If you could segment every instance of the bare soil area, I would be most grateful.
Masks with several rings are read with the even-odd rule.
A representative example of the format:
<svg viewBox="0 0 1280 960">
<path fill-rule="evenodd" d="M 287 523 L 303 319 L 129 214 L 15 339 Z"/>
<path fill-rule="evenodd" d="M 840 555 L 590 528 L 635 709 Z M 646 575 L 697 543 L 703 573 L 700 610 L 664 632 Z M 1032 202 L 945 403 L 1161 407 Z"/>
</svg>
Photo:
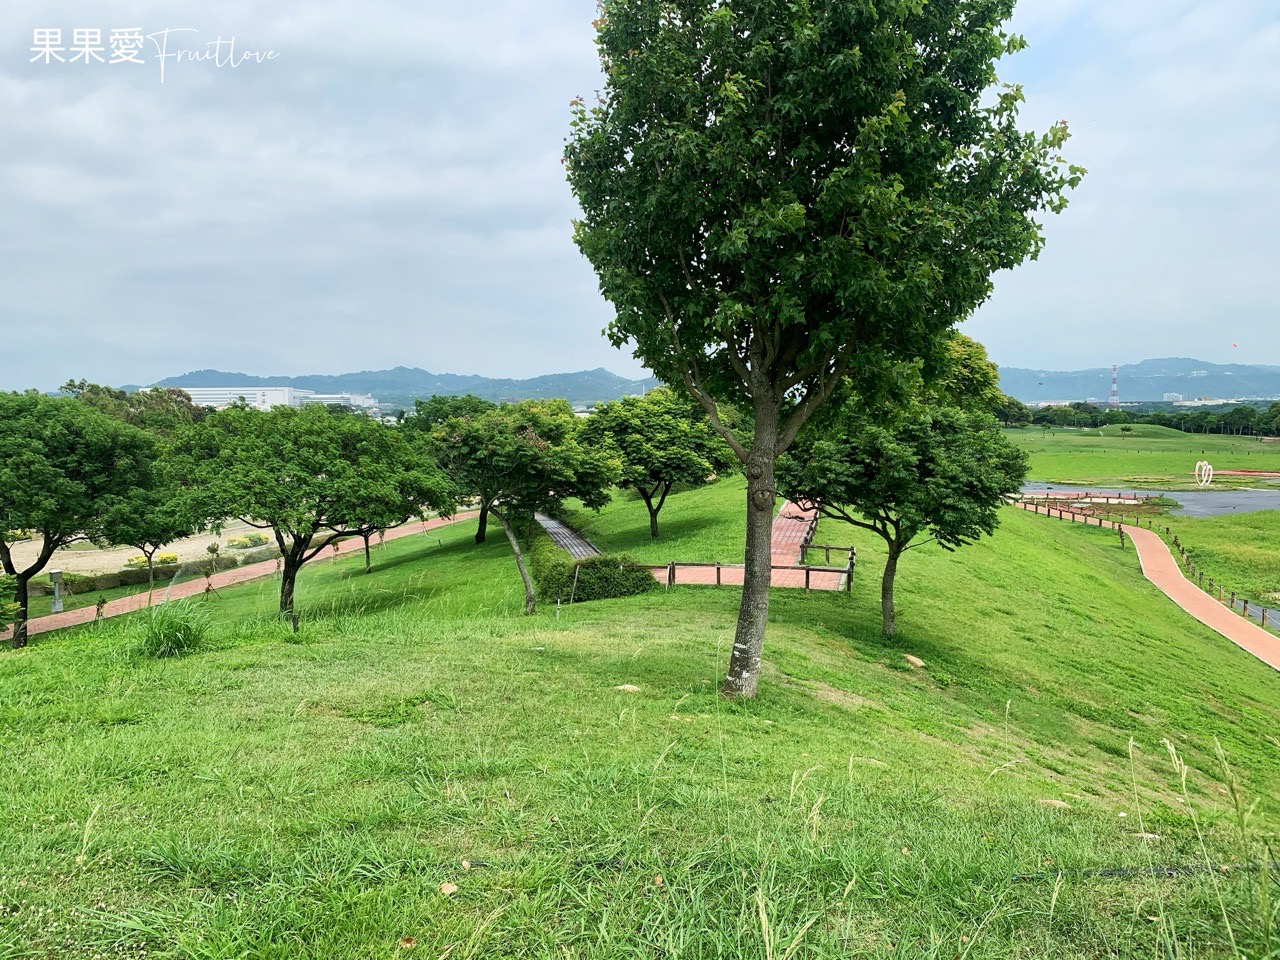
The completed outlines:
<svg viewBox="0 0 1280 960">
<path fill-rule="evenodd" d="M 68 572 L 82 574 L 114 573 L 124 568 L 127 560 L 141 552 L 131 546 L 116 546 L 100 549 L 85 543 L 78 543 L 56 552 L 46 569 L 58 569 Z M 226 545 L 227 540 L 251 532 L 264 532 L 237 521 L 227 524 L 219 536 L 208 533 L 178 541 L 159 552 L 177 554 L 181 563 L 208 559 L 208 545 L 216 542 L 220 544 L 222 553 L 234 556 L 240 551 L 229 550 Z M 42 544 L 39 539 L 17 543 L 12 548 L 15 565 L 20 569 L 30 565 L 38 555 Z"/>
</svg>

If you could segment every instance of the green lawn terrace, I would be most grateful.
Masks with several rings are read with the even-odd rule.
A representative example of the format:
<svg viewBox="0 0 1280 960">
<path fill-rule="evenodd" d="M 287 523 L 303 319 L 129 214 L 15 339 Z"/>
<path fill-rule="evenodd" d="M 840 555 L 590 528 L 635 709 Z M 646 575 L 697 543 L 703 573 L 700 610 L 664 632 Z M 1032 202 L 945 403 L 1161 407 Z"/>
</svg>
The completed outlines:
<svg viewBox="0 0 1280 960">
<path fill-rule="evenodd" d="M 1223 475 L 1222 470 L 1280 472 L 1280 444 L 1253 437 L 1237 437 L 1207 434 L 1191 434 L 1153 425 L 1112 426 L 1091 429 L 1054 428 L 1046 432 L 1037 426 L 1007 430 L 1005 435 L 1019 444 L 1031 457 L 1031 477 L 1037 481 L 1118 486 L 1132 485 L 1171 490 L 1197 489 L 1194 476 L 1196 462 L 1207 459 L 1217 471 L 1213 486 L 1220 488 L 1258 486 L 1260 481 L 1254 477 Z"/>
<path fill-rule="evenodd" d="M 0 657 L 0 956 L 345 957 L 449 956 L 524 957 L 714 956 L 793 957 L 1149 957 L 1172 928 L 1197 956 L 1228 956 L 1219 895 L 1241 941 L 1256 935 L 1255 873 L 1195 872 L 1195 864 L 1241 865 L 1262 855 L 1238 835 L 1214 741 L 1229 757 L 1260 834 L 1274 835 L 1280 779 L 1280 677 L 1169 605 L 1106 532 L 1056 524 L 1009 509 L 996 536 L 952 555 L 930 546 L 905 555 L 899 580 L 899 637 L 880 637 L 875 538 L 823 522 L 817 540 L 860 546 L 853 595 L 774 591 L 760 699 L 730 704 L 715 694 L 732 640 L 737 590 L 691 587 L 519 616 L 523 590 L 503 538 L 476 547 L 471 522 L 375 547 L 372 575 L 357 556 L 308 566 L 299 580 L 300 632 L 274 618 L 277 584 L 268 578 L 199 602 L 212 620 L 210 650 L 165 661 L 137 657 L 132 618 L 35 638 L 30 649 Z M 641 559 L 734 559 L 744 486 L 736 478 L 671 496 L 651 544 L 643 503 L 616 498 L 584 529 L 602 549 L 625 549 Z M 1185 795 L 1165 743 L 1190 764 Z M 1143 874 L 1155 866 L 1192 867 L 1168 877 Z"/>
</svg>

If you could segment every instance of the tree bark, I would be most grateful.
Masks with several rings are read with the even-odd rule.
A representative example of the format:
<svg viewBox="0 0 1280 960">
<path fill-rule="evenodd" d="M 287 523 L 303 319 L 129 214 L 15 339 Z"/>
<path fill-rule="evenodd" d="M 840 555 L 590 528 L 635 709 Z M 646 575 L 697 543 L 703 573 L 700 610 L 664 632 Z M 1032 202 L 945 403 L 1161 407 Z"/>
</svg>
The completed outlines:
<svg viewBox="0 0 1280 960">
<path fill-rule="evenodd" d="M 29 585 L 30 575 L 18 574 L 16 578 L 16 585 L 14 602 L 18 604 L 19 610 L 13 625 L 12 646 L 15 650 L 24 648 L 28 643 L 29 595 Z"/>
<path fill-rule="evenodd" d="M 282 616 L 292 615 L 294 611 L 294 599 L 297 575 L 302 563 L 299 555 L 292 549 L 284 558 L 282 568 L 282 577 L 280 595 L 280 612 Z"/>
<path fill-rule="evenodd" d="M 525 589 L 525 615 L 531 615 L 535 612 L 536 600 L 533 582 L 527 569 L 518 540 L 505 515 L 493 509 L 494 514 L 498 519 L 511 545 Z"/>
<path fill-rule="evenodd" d="M 482 544 L 486 542 L 488 516 L 491 506 L 489 501 L 482 500 L 480 506 L 477 531 L 474 539 L 476 544 Z"/>
<path fill-rule="evenodd" d="M 758 686 L 764 634 L 767 620 L 771 579 L 771 536 L 776 493 L 774 479 L 778 431 L 776 406 L 757 404 L 754 440 L 746 466 L 747 485 L 747 527 L 743 591 L 728 674 L 721 687 L 722 694 L 730 698 L 754 698 Z"/>
<path fill-rule="evenodd" d="M 882 633 L 886 636 L 892 636 L 896 634 L 896 615 L 894 601 L 894 585 L 897 569 L 897 565 L 903 549 L 899 541 L 893 540 L 888 543 L 888 553 L 882 578 L 881 595 L 882 623 Z"/>
<path fill-rule="evenodd" d="M 370 539 L 372 531 L 367 531 L 362 534 L 364 544 L 365 564 L 365 573 L 370 575 L 371 571 Z"/>
</svg>

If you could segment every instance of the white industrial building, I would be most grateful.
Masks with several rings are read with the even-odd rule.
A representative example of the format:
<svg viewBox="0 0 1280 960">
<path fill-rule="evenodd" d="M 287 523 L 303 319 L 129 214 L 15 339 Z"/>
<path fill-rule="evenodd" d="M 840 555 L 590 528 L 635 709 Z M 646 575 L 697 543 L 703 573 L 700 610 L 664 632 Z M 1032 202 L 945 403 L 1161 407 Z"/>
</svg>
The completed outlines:
<svg viewBox="0 0 1280 960">
<path fill-rule="evenodd" d="M 376 411 L 379 402 L 370 395 L 317 393 L 313 391 L 286 386 L 237 386 L 233 387 L 182 387 L 195 405 L 224 409 L 242 400 L 252 407 L 263 410 L 278 406 L 300 407 L 307 404 L 344 405 L 363 410 Z"/>
</svg>

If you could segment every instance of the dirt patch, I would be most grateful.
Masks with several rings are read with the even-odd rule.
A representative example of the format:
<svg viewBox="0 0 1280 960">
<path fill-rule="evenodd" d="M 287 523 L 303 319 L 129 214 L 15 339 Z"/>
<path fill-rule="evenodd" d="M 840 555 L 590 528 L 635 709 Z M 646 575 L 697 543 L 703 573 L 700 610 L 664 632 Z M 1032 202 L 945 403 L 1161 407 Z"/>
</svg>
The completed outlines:
<svg viewBox="0 0 1280 960">
<path fill-rule="evenodd" d="M 67 572 L 87 575 L 117 572 L 124 568 L 128 558 L 139 555 L 139 550 L 130 546 L 115 546 L 104 549 L 86 548 L 84 544 L 78 542 L 74 547 L 55 552 L 46 569 L 60 569 Z M 226 524 L 220 535 L 204 534 L 178 541 L 163 548 L 162 553 L 176 553 L 181 564 L 209 559 L 207 547 L 214 542 L 220 543 L 222 555 L 236 556 L 240 551 L 229 550 L 225 544 L 229 538 L 241 536 L 248 532 L 263 532 L 240 522 Z M 20 568 L 30 565 L 37 557 L 42 546 L 42 540 L 17 542 L 12 548 L 16 565 Z"/>
</svg>

